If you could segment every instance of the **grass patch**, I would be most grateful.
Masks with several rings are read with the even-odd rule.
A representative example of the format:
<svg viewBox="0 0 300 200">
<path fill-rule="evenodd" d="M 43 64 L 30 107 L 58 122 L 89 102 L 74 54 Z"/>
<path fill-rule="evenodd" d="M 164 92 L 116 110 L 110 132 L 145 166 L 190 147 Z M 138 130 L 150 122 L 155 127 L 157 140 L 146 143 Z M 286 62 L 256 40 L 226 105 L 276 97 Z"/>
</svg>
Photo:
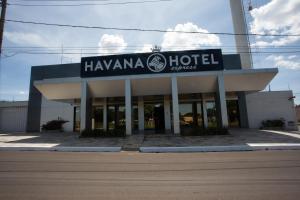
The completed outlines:
<svg viewBox="0 0 300 200">
<path fill-rule="evenodd" d="M 261 126 L 260 128 L 263 129 L 274 129 L 279 130 L 277 129 L 281 130 L 284 129 L 285 124 L 284 119 L 276 119 L 274 120 L 266 120 L 262 121 Z"/>
</svg>

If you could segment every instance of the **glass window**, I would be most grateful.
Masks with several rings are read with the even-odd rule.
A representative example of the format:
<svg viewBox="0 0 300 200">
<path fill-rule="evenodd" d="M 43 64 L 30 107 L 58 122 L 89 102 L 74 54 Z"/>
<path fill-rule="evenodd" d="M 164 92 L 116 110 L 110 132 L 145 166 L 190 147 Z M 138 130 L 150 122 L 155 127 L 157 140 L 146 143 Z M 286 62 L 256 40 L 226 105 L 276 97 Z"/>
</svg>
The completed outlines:
<svg viewBox="0 0 300 200">
<path fill-rule="evenodd" d="M 107 117 L 108 129 L 113 130 L 111 129 L 115 129 L 115 106 L 108 106 L 107 111 Z"/>
<path fill-rule="evenodd" d="M 217 127 L 217 119 L 216 106 L 214 101 L 209 101 L 207 102 L 206 103 L 207 113 L 208 127 L 210 128 Z"/>
<path fill-rule="evenodd" d="M 94 122 L 93 126 L 95 126 L 92 128 L 97 129 L 103 129 L 103 107 L 101 106 L 96 106 L 95 108 L 94 106 L 93 113 L 93 122 Z"/>
<path fill-rule="evenodd" d="M 227 109 L 228 117 L 229 127 L 239 127 L 240 125 L 240 119 L 238 105 L 238 100 L 228 100 L 227 103 Z"/>
<path fill-rule="evenodd" d="M 139 106 L 135 105 L 133 107 L 133 128 L 134 130 L 138 130 L 138 107 Z"/>
<path fill-rule="evenodd" d="M 125 106 L 121 105 L 123 106 L 117 106 L 116 113 L 117 111 L 116 115 L 117 113 L 117 121 L 118 119 L 117 127 L 120 128 L 125 128 L 126 124 L 125 110 Z"/>
<path fill-rule="evenodd" d="M 76 132 L 80 132 L 80 106 L 75 106 L 74 109 L 74 131 Z"/>
<path fill-rule="evenodd" d="M 189 126 L 193 125 L 194 121 L 193 116 L 193 107 L 192 103 L 181 103 L 180 105 L 179 103 L 179 108 L 180 124 L 182 126 Z"/>
<path fill-rule="evenodd" d="M 202 110 L 202 102 L 197 102 L 197 125 L 200 127 L 204 127 L 204 124 Z"/>
<path fill-rule="evenodd" d="M 121 105 L 110 105 L 108 106 L 107 115 L 108 129 L 112 130 L 118 128 L 124 128 L 126 125 L 125 110 L 125 106 Z"/>
<path fill-rule="evenodd" d="M 152 104 L 145 104 L 144 107 L 144 123 L 145 129 L 153 129 L 155 128 L 154 113 L 154 106 L 156 105 Z"/>
</svg>

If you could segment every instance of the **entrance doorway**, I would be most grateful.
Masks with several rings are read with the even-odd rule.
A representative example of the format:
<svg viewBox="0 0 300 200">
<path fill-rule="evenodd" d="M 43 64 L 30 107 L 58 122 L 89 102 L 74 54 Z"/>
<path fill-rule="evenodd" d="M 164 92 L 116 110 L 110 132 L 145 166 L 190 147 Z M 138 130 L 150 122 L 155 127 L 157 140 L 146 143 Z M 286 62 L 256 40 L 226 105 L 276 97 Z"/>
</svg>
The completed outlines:
<svg viewBox="0 0 300 200">
<path fill-rule="evenodd" d="M 164 113 L 164 109 L 163 105 L 159 104 L 160 105 L 155 105 L 154 109 L 154 113 L 155 129 L 157 131 L 163 131 L 165 128 L 165 122 Z"/>
<path fill-rule="evenodd" d="M 145 126 L 145 130 L 155 130 L 155 132 L 160 132 L 164 131 L 165 127 L 164 107 L 163 104 L 158 104 L 153 103 L 149 104 L 145 104 L 144 110 Z"/>
</svg>

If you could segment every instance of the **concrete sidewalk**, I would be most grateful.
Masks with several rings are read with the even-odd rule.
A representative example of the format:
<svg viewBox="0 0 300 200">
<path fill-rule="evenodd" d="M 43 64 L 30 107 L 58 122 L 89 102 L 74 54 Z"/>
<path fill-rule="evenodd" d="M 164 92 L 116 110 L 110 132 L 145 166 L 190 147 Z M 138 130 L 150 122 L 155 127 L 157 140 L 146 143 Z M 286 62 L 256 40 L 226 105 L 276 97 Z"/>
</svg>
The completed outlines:
<svg viewBox="0 0 300 200">
<path fill-rule="evenodd" d="M 93 152 L 118 152 L 123 149 L 128 150 L 133 150 L 138 151 L 143 141 L 144 137 L 143 135 L 136 135 L 128 137 L 122 138 L 79 138 L 79 133 L 63 132 L 44 132 L 42 133 L 0 133 L 0 151 L 52 151 Z"/>
<path fill-rule="evenodd" d="M 229 135 L 209 136 L 191 136 L 187 137 L 171 135 L 144 134 L 135 135 L 124 138 L 78 138 L 78 133 L 4 133 L 0 134 L 0 151 L 70 151 L 103 152 L 133 151 L 150 152 L 196 152 L 219 151 L 241 151 L 262 150 L 299 149 L 300 143 L 300 132 L 295 132 L 258 130 L 240 129 L 231 129 Z"/>
<path fill-rule="evenodd" d="M 259 130 L 251 129 L 231 129 L 229 135 L 207 136 L 195 136 L 191 137 L 171 136 L 157 136 L 153 135 L 149 136 L 146 135 L 140 151 L 145 153 L 162 152 L 215 152 L 238 151 L 272 150 L 300 150 L 300 132 L 298 131 L 289 132 L 285 131 Z"/>
</svg>

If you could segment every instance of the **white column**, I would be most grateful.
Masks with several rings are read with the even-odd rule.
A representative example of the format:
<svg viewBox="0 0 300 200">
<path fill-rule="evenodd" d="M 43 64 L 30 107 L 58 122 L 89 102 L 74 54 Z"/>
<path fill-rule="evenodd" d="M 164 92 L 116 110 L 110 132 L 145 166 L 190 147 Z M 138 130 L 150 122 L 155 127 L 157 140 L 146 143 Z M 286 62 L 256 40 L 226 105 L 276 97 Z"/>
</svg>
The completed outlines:
<svg viewBox="0 0 300 200">
<path fill-rule="evenodd" d="M 106 131 L 107 131 L 107 98 L 104 98 L 103 101 L 103 130 Z"/>
<path fill-rule="evenodd" d="M 138 127 L 140 131 L 143 131 L 144 129 L 144 101 L 142 96 L 139 96 L 138 99 Z"/>
<path fill-rule="evenodd" d="M 171 80 L 172 88 L 172 99 L 173 117 L 173 122 L 174 134 L 180 134 L 180 127 L 179 110 L 178 95 L 177 78 L 176 76 L 172 76 Z"/>
<path fill-rule="evenodd" d="M 89 92 L 88 90 L 87 81 L 83 80 L 81 83 L 81 93 L 80 110 L 80 131 L 82 131 L 86 129 L 87 127 L 87 115 L 88 93 Z"/>
<path fill-rule="evenodd" d="M 202 104 L 203 102 L 203 114 L 202 112 L 203 116 L 204 124 L 204 128 L 207 128 L 208 127 L 208 123 L 207 110 L 206 101 L 204 98 Z"/>
<path fill-rule="evenodd" d="M 171 119 L 170 104 L 170 100 L 169 95 L 165 95 L 164 98 L 164 111 L 165 125 L 165 129 L 167 130 L 171 130 Z"/>
<path fill-rule="evenodd" d="M 126 79 L 125 82 L 125 107 L 126 113 L 125 111 L 126 119 L 126 135 L 131 135 L 132 133 L 132 110 L 131 93 L 131 83 L 130 79 Z"/>
<path fill-rule="evenodd" d="M 223 74 L 219 74 L 217 77 L 218 81 L 217 86 L 217 98 L 216 103 L 219 103 L 218 109 L 219 107 L 220 111 L 219 109 L 221 120 L 221 126 L 224 127 L 228 127 L 228 118 L 227 113 L 226 96 L 224 84 L 224 76 Z"/>
<path fill-rule="evenodd" d="M 239 34 L 245 34 L 243 35 L 235 35 L 235 41 L 238 55 L 239 54 L 240 54 L 242 67 L 243 69 L 247 69 L 252 68 L 252 60 L 249 45 L 249 39 L 247 35 L 246 34 L 248 33 L 247 26 L 245 18 L 244 9 L 242 4 L 242 0 L 230 0 L 230 3 L 232 18 L 234 30 L 234 33 Z"/>
<path fill-rule="evenodd" d="M 92 130 L 96 129 L 95 128 L 95 120 L 96 119 L 92 118 Z"/>
</svg>

